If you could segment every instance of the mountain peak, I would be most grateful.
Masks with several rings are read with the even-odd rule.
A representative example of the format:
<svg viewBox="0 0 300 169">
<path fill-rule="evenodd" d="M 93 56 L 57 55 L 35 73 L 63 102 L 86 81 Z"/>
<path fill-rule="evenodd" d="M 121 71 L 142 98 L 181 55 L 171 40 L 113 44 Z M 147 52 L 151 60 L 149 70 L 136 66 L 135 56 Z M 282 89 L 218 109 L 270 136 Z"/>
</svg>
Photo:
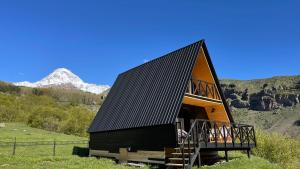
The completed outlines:
<svg viewBox="0 0 300 169">
<path fill-rule="evenodd" d="M 44 78 L 40 81 L 40 84 L 45 85 L 55 85 L 66 84 L 71 83 L 69 84 L 74 84 L 85 83 L 80 78 L 69 70 L 65 68 L 59 68 L 57 69 L 49 75 Z"/>
<path fill-rule="evenodd" d="M 68 69 L 66 68 L 58 68 L 56 69 L 51 73 L 64 73 L 76 75 Z"/>
<path fill-rule="evenodd" d="M 28 81 L 13 83 L 18 86 L 34 87 L 41 88 L 56 87 L 60 87 L 64 88 L 67 86 L 74 88 L 76 88 L 80 90 L 97 94 L 99 94 L 103 92 L 109 88 L 110 87 L 106 85 L 102 85 L 98 86 L 95 84 L 90 84 L 86 83 L 78 76 L 69 70 L 65 68 L 60 68 L 56 69 L 50 74 L 39 81 L 34 83 L 26 82 Z"/>
</svg>

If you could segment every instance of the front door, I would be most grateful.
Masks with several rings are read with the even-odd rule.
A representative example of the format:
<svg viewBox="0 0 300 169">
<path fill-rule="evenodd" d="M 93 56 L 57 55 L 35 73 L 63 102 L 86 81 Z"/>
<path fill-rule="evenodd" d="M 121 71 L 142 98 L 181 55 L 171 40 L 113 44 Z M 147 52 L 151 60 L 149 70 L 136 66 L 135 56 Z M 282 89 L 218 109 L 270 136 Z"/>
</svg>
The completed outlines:
<svg viewBox="0 0 300 169">
<path fill-rule="evenodd" d="M 187 132 L 189 131 L 192 124 L 195 119 L 203 119 L 208 120 L 208 117 L 206 112 L 204 108 L 203 107 L 199 107 L 188 105 L 183 105 L 178 116 L 179 120 L 180 118 L 182 123 L 183 122 L 182 126 L 184 127 L 183 129 Z"/>
</svg>

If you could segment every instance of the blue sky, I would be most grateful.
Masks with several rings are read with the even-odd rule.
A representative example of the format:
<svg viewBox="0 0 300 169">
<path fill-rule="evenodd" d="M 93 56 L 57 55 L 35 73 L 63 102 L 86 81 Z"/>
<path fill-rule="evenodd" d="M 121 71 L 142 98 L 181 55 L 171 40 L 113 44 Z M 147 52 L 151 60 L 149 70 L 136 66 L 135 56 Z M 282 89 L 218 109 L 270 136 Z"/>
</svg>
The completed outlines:
<svg viewBox="0 0 300 169">
<path fill-rule="evenodd" d="M 85 81 L 100 84 L 112 84 L 119 73 L 176 49 L 203 38 L 205 39 L 219 78 L 252 79 L 268 77 L 279 75 L 289 75 L 300 74 L 300 3 L 295 1 L 273 1 L 269 0 L 247 1 L 184 1 L 180 0 L 166 1 L 142 1 L 138 0 L 118 1 L 111 0 L 107 1 L 45 0 L 27 1 L 3 0 L 0 4 L 0 80 L 12 82 L 28 80 L 29 81 L 37 81 L 59 67 L 66 67 L 78 75 Z"/>
</svg>

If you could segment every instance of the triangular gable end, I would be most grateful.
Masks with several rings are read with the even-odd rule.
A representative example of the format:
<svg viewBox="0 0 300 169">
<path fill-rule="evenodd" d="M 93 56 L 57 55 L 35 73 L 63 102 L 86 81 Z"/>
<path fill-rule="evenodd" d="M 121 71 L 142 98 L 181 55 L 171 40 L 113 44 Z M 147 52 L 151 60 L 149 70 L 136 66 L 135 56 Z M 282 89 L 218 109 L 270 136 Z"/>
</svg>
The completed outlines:
<svg viewBox="0 0 300 169">
<path fill-rule="evenodd" d="M 190 76 L 192 81 L 189 82 L 187 91 L 192 90 L 192 93 L 187 92 L 183 98 L 182 105 L 195 106 L 200 107 L 205 109 L 206 115 L 209 121 L 210 120 L 228 122 L 234 122 L 228 106 L 220 86 L 219 80 L 218 79 L 206 46 L 203 41 L 199 50 L 197 58 L 194 64 L 193 70 Z"/>
</svg>

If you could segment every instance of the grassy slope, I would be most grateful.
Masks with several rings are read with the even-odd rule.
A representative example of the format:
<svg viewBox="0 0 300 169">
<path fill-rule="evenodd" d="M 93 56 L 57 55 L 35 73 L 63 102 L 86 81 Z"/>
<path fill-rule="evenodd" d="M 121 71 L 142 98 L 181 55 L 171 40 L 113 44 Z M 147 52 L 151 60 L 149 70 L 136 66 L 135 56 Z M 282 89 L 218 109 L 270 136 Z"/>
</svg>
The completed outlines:
<svg viewBox="0 0 300 169">
<path fill-rule="evenodd" d="M 16 169 L 44 168 L 51 169 L 59 168 L 72 169 L 90 168 L 105 169 L 131 169 L 131 167 L 121 166 L 123 165 L 117 165 L 114 161 L 106 159 L 86 158 L 81 158 L 72 156 L 62 157 L 54 157 L 56 158 L 48 157 L 33 157 L 35 158 L 29 157 L 0 157 L 0 168 L 7 169 L 13 168 Z M 234 157 L 228 162 L 221 163 L 211 166 L 203 166 L 202 169 L 238 169 L 236 168 L 243 169 L 279 169 L 279 167 L 261 158 L 257 157 L 253 157 L 249 160 L 246 156 L 239 153 L 235 153 Z M 145 169 L 150 167 L 145 166 Z M 197 167 L 193 168 L 196 169 Z"/>
<path fill-rule="evenodd" d="M 287 107 L 272 111 L 262 111 L 264 112 L 250 110 L 246 109 L 233 109 L 233 115 L 236 122 L 251 124 L 257 127 L 267 131 L 276 132 L 294 137 L 300 136 L 300 127 L 293 124 L 298 120 L 300 120 L 300 104 L 292 107 Z M 275 87 L 278 89 L 280 86 L 288 88 L 288 90 L 277 90 L 278 93 L 289 93 L 300 94 L 300 90 L 294 90 L 296 84 L 300 82 L 300 74 L 295 76 L 278 76 L 270 78 L 263 79 L 249 80 L 233 80 L 227 79 L 221 80 L 221 83 L 226 84 L 235 84 L 237 90 L 242 91 L 248 88 L 249 93 L 257 92 L 261 90 L 263 85 L 267 83 L 269 87 Z"/>
<path fill-rule="evenodd" d="M 229 152 L 230 161 L 228 162 L 223 162 L 216 164 L 212 166 L 205 166 L 201 168 L 204 169 L 246 169 L 280 169 L 280 167 L 274 164 L 272 164 L 268 161 L 259 157 L 252 156 L 251 159 L 248 159 L 248 157 L 246 155 L 239 152 Z"/>
<path fill-rule="evenodd" d="M 260 128 L 266 131 L 271 132 L 276 132 L 284 134 L 290 136 L 295 137 L 300 136 L 300 127 L 295 125 L 294 123 L 298 120 L 300 120 L 300 104 L 297 105 L 292 107 L 290 107 L 282 108 L 278 110 L 270 111 L 266 111 L 262 112 L 245 109 L 234 109 L 232 113 L 236 122 L 250 124 L 254 125 L 256 128 Z"/>
<path fill-rule="evenodd" d="M 68 135 L 62 134 L 29 127 L 23 124 L 19 123 L 7 123 L 5 128 L 0 128 L 0 141 L 13 142 L 15 137 L 17 142 L 21 142 L 42 141 L 76 141 L 87 140 L 87 138 Z M 52 155 L 53 151 L 53 145 L 39 145 L 32 147 L 31 146 L 21 147 L 22 146 L 16 148 L 16 156 L 47 156 Z M 56 154 L 60 156 L 64 156 L 71 155 L 74 145 L 67 145 L 59 146 L 59 144 L 56 148 Z M 9 146 L 10 147 L 1 147 L 0 155 L 5 155 L 3 156 L 11 155 L 13 147 Z M 79 146 L 87 146 L 81 144 Z"/>
<path fill-rule="evenodd" d="M 19 169 L 44 168 L 50 169 L 59 168 L 71 169 L 82 168 L 124 169 L 131 169 L 131 167 L 121 166 L 123 165 L 117 165 L 114 161 L 106 159 L 86 158 L 81 158 L 71 155 L 72 151 L 72 146 L 57 147 L 57 157 L 51 157 L 52 147 L 40 146 L 42 147 L 30 147 L 26 149 L 18 148 L 17 146 L 16 156 L 11 156 L 11 147 L 7 148 L 1 147 L 0 152 L 0 169 L 12 169 L 10 168 Z M 10 141 L 15 137 L 17 137 L 17 141 L 22 141 L 53 140 L 54 138 L 57 140 L 82 140 L 86 139 L 86 138 L 56 133 L 28 127 L 25 125 L 17 123 L 8 123 L 5 128 L 0 128 L 0 141 Z M 250 169 L 254 168 L 273 169 L 277 168 L 276 166 L 263 159 L 256 157 L 254 157 L 249 160 L 244 154 L 238 153 L 230 153 L 231 160 L 227 163 L 222 163 L 217 165 L 211 166 L 205 166 L 204 169 L 208 168 L 211 169 L 226 169 L 235 168 Z"/>
<path fill-rule="evenodd" d="M 82 158 L 73 156 L 61 157 L 6 157 L 1 157 L 0 155 L 0 169 L 31 169 L 35 168 L 42 169 L 56 169 L 60 168 L 67 169 L 134 169 L 133 167 L 129 167 L 121 165 L 117 165 L 114 161 L 106 159 L 86 158 Z M 149 167 L 144 167 L 147 168 Z"/>
</svg>

